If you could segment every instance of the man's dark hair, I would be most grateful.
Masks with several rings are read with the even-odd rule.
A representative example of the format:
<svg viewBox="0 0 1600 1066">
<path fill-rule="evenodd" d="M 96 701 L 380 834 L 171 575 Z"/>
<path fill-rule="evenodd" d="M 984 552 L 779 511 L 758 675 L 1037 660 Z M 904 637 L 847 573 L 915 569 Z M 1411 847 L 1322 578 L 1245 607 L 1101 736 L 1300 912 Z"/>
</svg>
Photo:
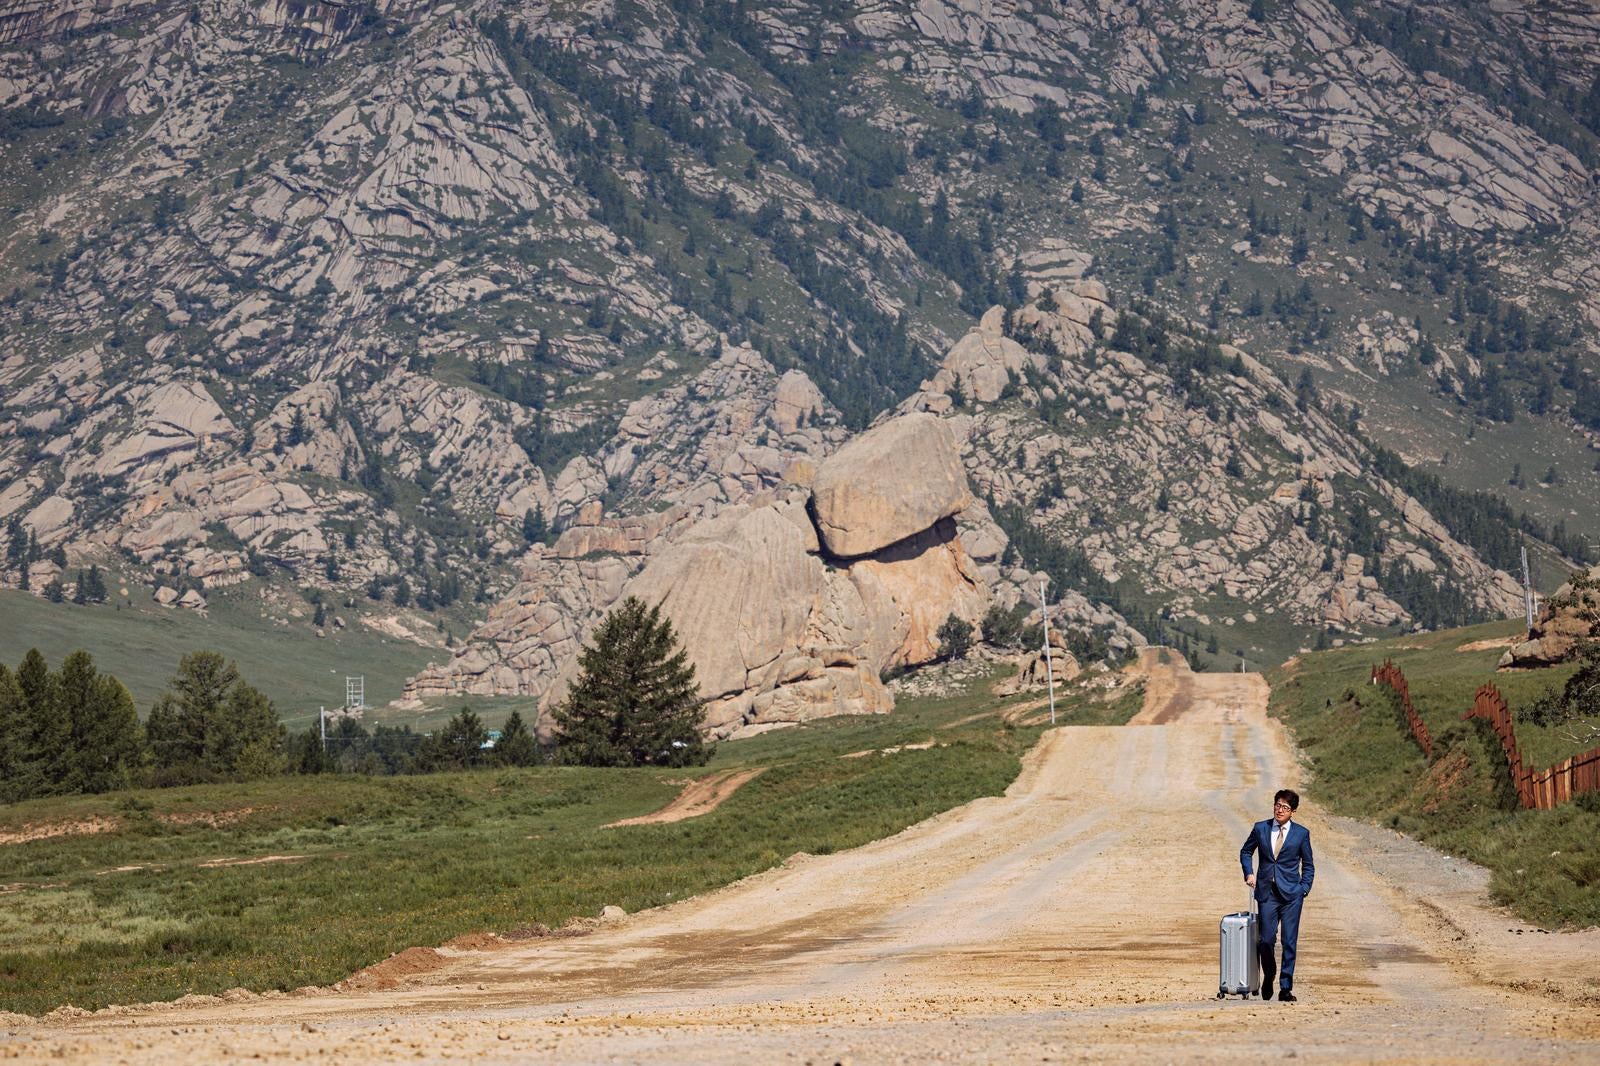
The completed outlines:
<svg viewBox="0 0 1600 1066">
<path fill-rule="evenodd" d="M 1298 809 L 1299 797 L 1295 791 L 1288 789 L 1280 789 L 1275 794 L 1273 798 L 1274 806 L 1280 801 L 1287 802 L 1291 810 L 1294 811 Z"/>
</svg>

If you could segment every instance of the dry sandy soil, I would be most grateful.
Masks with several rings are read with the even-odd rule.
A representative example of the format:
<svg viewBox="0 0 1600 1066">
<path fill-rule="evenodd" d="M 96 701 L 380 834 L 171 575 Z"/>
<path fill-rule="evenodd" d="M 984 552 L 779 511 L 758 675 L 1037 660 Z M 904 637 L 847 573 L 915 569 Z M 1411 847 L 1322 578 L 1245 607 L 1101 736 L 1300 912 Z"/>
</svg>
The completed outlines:
<svg viewBox="0 0 1600 1066">
<path fill-rule="evenodd" d="M 723 771 L 692 781 L 666 806 L 650 814 L 609 823 L 608 827 L 670 823 L 701 816 L 714 810 L 729 798 L 741 787 L 760 773 L 763 767 Z"/>
<path fill-rule="evenodd" d="M 673 1062 L 1206 1061 L 1234 1060 L 1600 1062 L 1600 933 L 1517 935 L 1518 924 L 1487 907 L 1479 872 L 1388 833 L 1329 818 L 1310 801 L 1298 816 L 1313 831 L 1319 871 L 1304 914 L 1296 1005 L 1215 999 L 1217 918 L 1246 904 L 1236 853 L 1252 821 L 1267 814 L 1272 790 L 1296 776 L 1290 745 L 1265 714 L 1267 687 L 1258 674 L 1190 676 L 1182 665 L 1147 660 L 1147 704 L 1133 727 L 1059 729 L 1046 735 L 1005 797 L 980 800 L 853 852 L 806 858 L 700 898 L 605 924 L 589 935 L 441 951 L 445 963 L 394 988 L 291 998 L 248 997 L 47 1021 L 0 1039 L 0 1056 L 70 1062 L 283 1061 Z"/>
</svg>

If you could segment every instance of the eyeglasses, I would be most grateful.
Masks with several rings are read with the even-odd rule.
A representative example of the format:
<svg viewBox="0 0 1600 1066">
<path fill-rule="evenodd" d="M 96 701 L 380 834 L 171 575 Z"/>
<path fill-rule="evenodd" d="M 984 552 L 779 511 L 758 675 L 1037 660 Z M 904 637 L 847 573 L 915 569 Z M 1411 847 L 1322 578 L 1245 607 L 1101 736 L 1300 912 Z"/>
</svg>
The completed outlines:
<svg viewBox="0 0 1600 1066">
<path fill-rule="evenodd" d="M 1292 810 L 1293 808 L 1286 803 L 1281 802 L 1274 804 L 1274 810 Z"/>
</svg>

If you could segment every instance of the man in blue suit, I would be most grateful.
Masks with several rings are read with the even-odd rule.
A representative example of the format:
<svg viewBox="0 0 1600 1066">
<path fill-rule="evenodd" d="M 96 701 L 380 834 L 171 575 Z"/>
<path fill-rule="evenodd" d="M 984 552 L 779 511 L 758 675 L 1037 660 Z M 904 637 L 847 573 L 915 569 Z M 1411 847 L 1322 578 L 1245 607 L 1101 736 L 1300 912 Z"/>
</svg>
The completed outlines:
<svg viewBox="0 0 1600 1066">
<path fill-rule="evenodd" d="M 1283 1002 L 1296 1002 L 1292 989 L 1302 901 L 1312 888 L 1314 865 L 1309 831 L 1292 820 L 1299 801 L 1296 791 L 1281 789 L 1274 796 L 1274 817 L 1255 824 L 1239 852 L 1246 883 L 1252 887 L 1259 907 L 1259 945 L 1263 983 L 1259 992 L 1264 1000 L 1272 999 L 1272 981 L 1278 973 L 1274 949 L 1280 925 L 1282 937 L 1282 967 L 1279 999 Z M 1259 873 L 1252 873 L 1252 852 L 1259 853 Z"/>
</svg>

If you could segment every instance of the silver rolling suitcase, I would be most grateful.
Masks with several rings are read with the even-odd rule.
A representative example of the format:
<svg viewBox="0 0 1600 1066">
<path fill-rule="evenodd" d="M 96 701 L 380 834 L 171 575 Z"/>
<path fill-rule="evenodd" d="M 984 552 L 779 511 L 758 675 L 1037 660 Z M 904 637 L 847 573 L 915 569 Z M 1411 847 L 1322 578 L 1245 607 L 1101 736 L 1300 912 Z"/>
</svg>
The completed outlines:
<svg viewBox="0 0 1600 1066">
<path fill-rule="evenodd" d="M 1259 992 L 1261 981 L 1257 925 L 1258 920 L 1252 892 L 1250 900 L 1250 910 L 1226 915 L 1221 919 L 1219 937 L 1219 985 L 1218 1000 L 1233 995 L 1248 997 Z"/>
</svg>

